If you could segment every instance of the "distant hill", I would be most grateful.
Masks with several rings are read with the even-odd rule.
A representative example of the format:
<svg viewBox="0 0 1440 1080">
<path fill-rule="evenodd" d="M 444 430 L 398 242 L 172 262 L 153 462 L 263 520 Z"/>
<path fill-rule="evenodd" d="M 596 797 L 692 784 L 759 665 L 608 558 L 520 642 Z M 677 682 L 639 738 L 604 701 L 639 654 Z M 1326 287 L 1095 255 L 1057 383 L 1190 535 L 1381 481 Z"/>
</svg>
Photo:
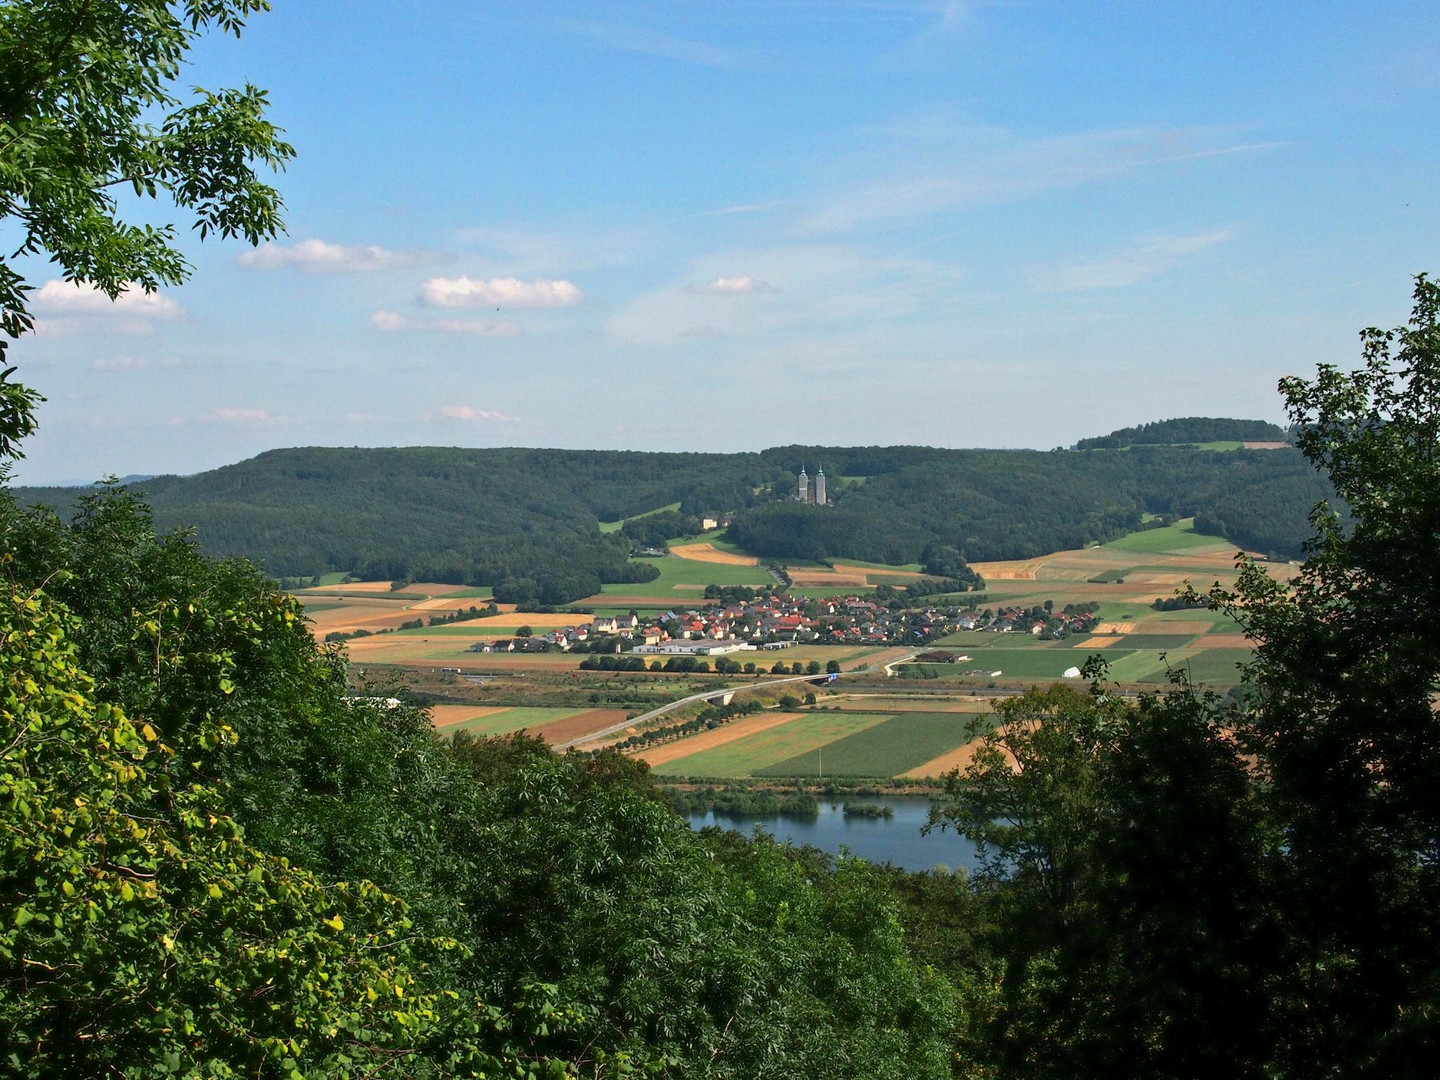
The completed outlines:
<svg viewBox="0 0 1440 1080">
<path fill-rule="evenodd" d="M 1190 417 L 1154 422 L 1134 427 L 1120 429 L 1108 435 L 1080 440 L 1075 446 L 1076 450 L 1122 448 L 1134 445 L 1206 444 L 1220 442 L 1277 442 L 1286 440 L 1286 432 L 1275 424 L 1263 421 L 1222 418 Z"/>
<path fill-rule="evenodd" d="M 187 477 L 157 476 L 131 486 L 152 506 L 157 528 L 191 527 L 208 553 L 251 557 L 276 576 L 305 576 L 341 570 L 365 578 L 409 578 L 495 586 L 500 599 L 563 603 L 597 592 L 602 582 L 646 581 L 656 574 L 646 561 L 628 559 L 632 546 L 653 543 L 646 530 L 601 531 L 598 525 L 680 504 L 657 523 L 690 528 L 701 513 L 731 515 L 730 538 L 752 553 L 771 558 L 851 558 L 890 563 L 922 562 L 948 577 L 968 560 L 1023 558 L 1117 537 L 1138 527 L 1144 515 L 1195 516 L 1207 529 L 1250 549 L 1290 556 L 1299 554 L 1311 506 L 1331 492 L 1294 449 L 1219 452 L 1139 442 L 1114 451 L 945 450 L 926 447 L 780 447 L 754 455 L 464 448 L 301 448 L 271 451 L 230 466 Z M 834 476 L 831 507 L 803 506 L 789 497 L 802 464 Z M 16 488 L 15 498 L 69 513 L 87 488 Z"/>
</svg>

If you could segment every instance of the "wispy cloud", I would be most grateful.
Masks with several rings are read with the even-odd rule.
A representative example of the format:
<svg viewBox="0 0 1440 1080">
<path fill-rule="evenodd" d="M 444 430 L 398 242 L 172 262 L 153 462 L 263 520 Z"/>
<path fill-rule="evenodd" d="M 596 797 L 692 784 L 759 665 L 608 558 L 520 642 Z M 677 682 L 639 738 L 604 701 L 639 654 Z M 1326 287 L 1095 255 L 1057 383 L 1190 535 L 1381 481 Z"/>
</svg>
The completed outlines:
<svg viewBox="0 0 1440 1080">
<path fill-rule="evenodd" d="M 519 418 L 496 411 L 476 408 L 466 405 L 451 405 L 439 408 L 439 415 L 442 419 L 471 422 L 480 421 L 505 422 L 518 422 Z"/>
<path fill-rule="evenodd" d="M 623 346 L 664 346 L 698 338 L 719 337 L 794 340 L 796 335 L 850 332 L 867 323 L 893 324 L 931 315 L 952 301 L 959 272 L 953 267 L 917 260 L 879 259 L 850 247 L 835 245 L 801 245 L 792 247 L 723 252 L 701 259 L 693 276 L 709 285 L 676 285 L 642 294 L 616 309 L 606 322 L 606 337 Z M 738 264 L 755 272 L 742 278 L 716 272 Z M 785 280 L 785 290 L 762 286 L 768 280 Z"/>
<path fill-rule="evenodd" d="M 147 293 L 137 285 L 130 285 L 114 300 L 90 284 L 51 279 L 31 295 L 31 306 L 37 317 L 36 333 L 53 335 L 90 332 L 115 332 L 127 334 L 153 333 L 157 322 L 174 321 L 184 317 L 185 312 L 179 303 L 159 292 Z"/>
<path fill-rule="evenodd" d="M 1181 162 L 1263 151 L 1283 144 L 1237 140 L 1233 132 L 1219 129 L 1147 127 L 1089 131 L 1036 138 L 1023 137 L 1001 128 L 961 123 L 942 113 L 908 119 L 884 129 L 861 133 L 867 145 L 859 153 L 858 168 L 867 171 L 872 162 L 902 160 L 914 163 L 844 187 L 820 199 L 802 219 L 802 228 L 815 232 L 841 232 L 894 221 L 921 221 L 940 213 L 1019 199 L 1043 192 L 1122 177 L 1144 169 Z"/>
<path fill-rule="evenodd" d="M 1064 292 L 1122 288 L 1163 274 L 1190 256 L 1231 240 L 1236 232 L 1227 228 L 1203 233 L 1177 236 L 1162 235 L 1143 238 L 1122 249 L 1100 258 L 1043 268 L 1034 275 L 1034 283 L 1041 291 Z"/>
<path fill-rule="evenodd" d="M 475 252 L 484 263 L 484 276 L 512 277 L 548 276 L 561 267 L 573 271 L 615 266 L 633 262 L 642 249 L 664 240 L 645 228 L 633 229 L 553 228 L 538 229 L 507 225 L 483 225 L 459 229 L 454 236 L 454 242 Z"/>
<path fill-rule="evenodd" d="M 707 211 L 702 211 L 692 215 L 696 217 L 708 217 L 755 213 L 778 208 L 788 204 L 780 200 L 773 200 L 768 202 L 738 204 Z"/>
<path fill-rule="evenodd" d="M 265 270 L 292 268 L 314 273 L 350 273 L 383 270 L 412 264 L 424 256 L 422 252 L 393 250 L 373 245 L 347 245 L 331 243 L 318 239 L 306 239 L 293 244 L 267 242 L 238 256 L 236 261 L 250 269 Z"/>
<path fill-rule="evenodd" d="M 417 319 L 394 312 L 381 310 L 373 313 L 369 321 L 372 327 L 388 332 L 424 331 L 494 337 L 516 337 L 523 335 L 523 328 L 515 322 L 507 320 L 474 320 L 449 318 Z"/>
<path fill-rule="evenodd" d="M 648 28 L 566 19 L 557 24 L 560 30 L 618 49 L 660 57 L 686 63 L 717 67 L 735 67 L 743 61 L 741 55 L 732 50 L 704 43 L 671 36 Z"/>
<path fill-rule="evenodd" d="M 524 281 L 514 278 L 494 278 L 486 280 L 473 280 L 464 276 L 456 278 L 433 278 L 426 281 L 421 287 L 420 301 L 423 305 L 441 307 L 462 307 L 486 305 L 515 308 L 548 308 L 573 306 L 581 302 L 585 295 L 583 290 L 567 280 L 537 278 L 530 281 Z"/>
<path fill-rule="evenodd" d="M 726 295 L 735 295 L 777 293 L 783 291 L 772 284 L 747 275 L 733 277 L 719 276 L 704 284 L 686 286 L 685 291 L 697 294 Z"/>
</svg>

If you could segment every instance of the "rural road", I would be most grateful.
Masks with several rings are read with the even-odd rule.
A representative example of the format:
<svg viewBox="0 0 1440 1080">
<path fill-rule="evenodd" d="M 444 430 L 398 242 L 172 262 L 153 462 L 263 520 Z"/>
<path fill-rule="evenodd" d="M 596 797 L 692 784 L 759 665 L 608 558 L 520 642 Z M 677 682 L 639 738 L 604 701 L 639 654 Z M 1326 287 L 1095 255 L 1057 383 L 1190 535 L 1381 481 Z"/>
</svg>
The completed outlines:
<svg viewBox="0 0 1440 1080">
<path fill-rule="evenodd" d="M 734 686 L 710 688 L 681 698 L 634 717 L 578 738 L 554 745 L 553 749 L 558 753 L 583 743 L 593 742 L 633 726 L 639 725 L 675 709 L 697 702 L 718 697 L 728 693 L 803 682 L 823 684 L 831 679 L 827 674 L 822 673 L 814 675 L 797 675 Z M 846 672 L 837 673 L 835 678 L 868 673 L 882 667 L 887 675 L 892 674 L 890 666 L 911 659 L 922 650 L 914 649 L 904 657 L 891 660 L 881 665 L 872 664 Z"/>
</svg>

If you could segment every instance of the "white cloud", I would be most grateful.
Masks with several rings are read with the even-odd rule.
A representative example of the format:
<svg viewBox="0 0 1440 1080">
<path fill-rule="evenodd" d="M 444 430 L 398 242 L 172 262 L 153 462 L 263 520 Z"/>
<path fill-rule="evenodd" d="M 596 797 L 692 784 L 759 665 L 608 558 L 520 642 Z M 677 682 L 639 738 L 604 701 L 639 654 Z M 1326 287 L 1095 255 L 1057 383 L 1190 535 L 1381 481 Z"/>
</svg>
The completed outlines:
<svg viewBox="0 0 1440 1080">
<path fill-rule="evenodd" d="M 237 261 L 242 265 L 255 270 L 272 270 L 284 268 L 294 268 L 309 272 L 347 273 L 372 271 L 407 265 L 417 260 L 421 254 L 414 252 L 396 251 L 373 245 L 364 246 L 335 244 L 318 239 L 306 239 L 290 245 L 268 242 L 238 256 Z"/>
<path fill-rule="evenodd" d="M 1035 286 L 1043 291 L 1064 292 L 1120 288 L 1135 284 L 1166 272 L 1188 257 L 1234 238 L 1234 230 L 1222 229 L 1209 232 L 1182 236 L 1162 235 L 1142 239 L 1126 248 L 1099 259 L 1053 266 L 1038 271 L 1034 277 Z"/>
<path fill-rule="evenodd" d="M 569 307 L 580 303 L 585 294 L 579 287 L 566 280 L 537 278 L 527 282 L 512 277 L 475 280 L 463 276 L 458 278 L 432 278 L 423 283 L 420 302 L 428 306 L 453 307 L 492 305 L 499 307 L 527 308 Z"/>
<path fill-rule="evenodd" d="M 496 411 L 475 408 L 470 406 L 458 405 L 442 407 L 439 411 L 440 417 L 451 420 L 470 421 L 489 421 L 518 422 L 519 418 Z"/>
<path fill-rule="evenodd" d="M 763 293 L 777 293 L 783 291 L 766 281 L 759 281 L 749 275 L 733 277 L 718 276 L 706 284 L 687 286 L 687 291 L 698 294 L 737 295 Z"/>
<path fill-rule="evenodd" d="M 517 323 L 507 320 L 473 320 L 446 318 L 430 319 L 416 319 L 394 312 L 382 310 L 373 313 L 369 322 L 374 328 L 388 332 L 427 331 L 495 337 L 515 337 L 523 334 L 523 328 Z"/>
<path fill-rule="evenodd" d="M 177 367 L 183 362 L 178 358 L 172 357 L 159 358 L 139 356 L 119 355 L 99 358 L 92 362 L 91 368 L 96 371 L 136 371 Z"/>
<path fill-rule="evenodd" d="M 51 279 L 31 294 L 30 305 L 36 316 L 36 333 L 50 335 L 104 331 L 113 333 L 142 334 L 153 332 L 157 322 L 176 321 L 184 316 L 184 310 L 175 300 L 158 292 L 147 293 L 137 285 L 129 285 L 113 300 L 90 284 Z"/>
</svg>

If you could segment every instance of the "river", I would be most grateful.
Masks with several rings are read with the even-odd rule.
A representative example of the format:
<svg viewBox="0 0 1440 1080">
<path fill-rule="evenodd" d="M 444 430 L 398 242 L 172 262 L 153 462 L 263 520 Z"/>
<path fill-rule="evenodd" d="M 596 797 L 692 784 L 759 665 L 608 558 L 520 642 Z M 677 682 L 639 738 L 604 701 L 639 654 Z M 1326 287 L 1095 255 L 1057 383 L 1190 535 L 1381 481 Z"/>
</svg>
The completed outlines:
<svg viewBox="0 0 1440 1080">
<path fill-rule="evenodd" d="M 691 815 L 688 820 L 693 828 L 715 825 L 748 833 L 758 825 L 777 839 L 799 845 L 809 845 L 837 855 L 843 847 L 852 854 L 877 863 L 889 862 L 910 871 L 925 871 L 941 866 L 951 870 L 957 867 L 974 868 L 975 850 L 970 842 L 951 831 L 936 831 L 924 837 L 919 831 L 928 819 L 930 800 L 913 796 L 875 797 L 843 796 L 832 802 L 821 799 L 818 816 L 813 820 L 772 815 L 768 816 Z M 889 805 L 894 812 L 891 818 L 846 817 L 841 809 L 844 802 Z"/>
</svg>

